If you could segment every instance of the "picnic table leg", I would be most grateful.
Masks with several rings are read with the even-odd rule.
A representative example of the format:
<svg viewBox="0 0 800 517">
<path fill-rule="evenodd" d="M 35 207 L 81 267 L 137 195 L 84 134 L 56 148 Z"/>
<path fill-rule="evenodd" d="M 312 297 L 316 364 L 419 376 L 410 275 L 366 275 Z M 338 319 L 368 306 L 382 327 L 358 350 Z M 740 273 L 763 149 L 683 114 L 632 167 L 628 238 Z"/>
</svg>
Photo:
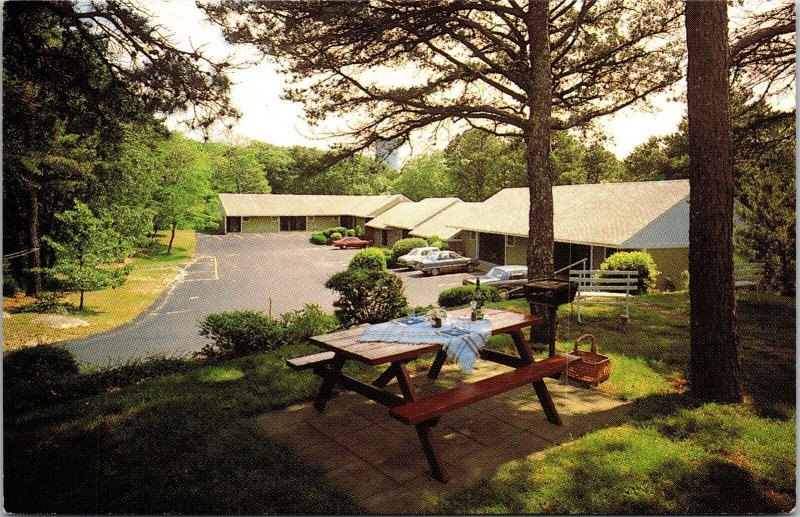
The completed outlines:
<svg viewBox="0 0 800 517">
<path fill-rule="evenodd" d="M 542 380 L 532 383 L 534 389 L 542 407 L 548 421 L 557 425 L 562 425 L 562 422 L 548 390 L 543 380 Z"/>
<path fill-rule="evenodd" d="M 528 341 L 525 337 L 521 329 L 518 329 L 511 332 L 512 339 L 521 359 L 523 360 L 525 364 L 532 364 L 534 361 L 532 352 Z"/>
<path fill-rule="evenodd" d="M 398 362 L 392 364 L 392 366 L 396 372 L 398 383 L 404 398 L 409 401 L 412 401 L 417 399 L 416 389 L 404 363 Z"/>
<path fill-rule="evenodd" d="M 395 378 L 398 374 L 394 364 L 393 364 L 388 368 L 376 379 L 371 383 L 375 386 L 381 388 L 385 388 L 391 380 Z"/>
<path fill-rule="evenodd" d="M 432 429 L 438 422 L 438 418 L 432 421 L 422 423 L 415 426 L 419 438 L 434 478 L 444 483 L 449 480 L 449 475 L 436 446 L 433 441 L 432 433 Z"/>
<path fill-rule="evenodd" d="M 329 370 L 333 375 L 324 376 L 323 383 L 318 393 L 313 406 L 319 411 L 324 411 L 327 402 L 331 397 L 333 389 L 336 383 L 335 379 L 336 375 L 341 373 L 341 370 L 345 361 L 345 357 L 337 354 L 330 363 Z"/>
<path fill-rule="evenodd" d="M 447 353 L 443 350 L 439 350 L 437 353 L 435 358 L 427 375 L 429 378 L 434 380 L 437 379 L 440 372 L 447 358 Z"/>
</svg>

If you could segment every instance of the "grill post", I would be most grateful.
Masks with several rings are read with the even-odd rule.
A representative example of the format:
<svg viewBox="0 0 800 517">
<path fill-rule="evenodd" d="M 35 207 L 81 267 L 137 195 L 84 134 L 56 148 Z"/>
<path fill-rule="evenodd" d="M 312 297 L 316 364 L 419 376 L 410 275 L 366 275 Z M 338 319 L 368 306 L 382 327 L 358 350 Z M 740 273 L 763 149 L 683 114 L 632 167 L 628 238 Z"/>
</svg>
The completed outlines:
<svg viewBox="0 0 800 517">
<path fill-rule="evenodd" d="M 548 324 L 545 330 L 546 335 L 539 334 L 539 338 L 544 340 L 547 344 L 550 358 L 555 355 L 555 346 L 557 326 L 557 319 L 556 312 L 559 305 L 572 302 L 576 294 L 577 288 L 577 283 L 555 278 L 543 278 L 529 281 L 524 287 L 525 296 L 529 304 L 538 306 L 542 308 Z"/>
</svg>

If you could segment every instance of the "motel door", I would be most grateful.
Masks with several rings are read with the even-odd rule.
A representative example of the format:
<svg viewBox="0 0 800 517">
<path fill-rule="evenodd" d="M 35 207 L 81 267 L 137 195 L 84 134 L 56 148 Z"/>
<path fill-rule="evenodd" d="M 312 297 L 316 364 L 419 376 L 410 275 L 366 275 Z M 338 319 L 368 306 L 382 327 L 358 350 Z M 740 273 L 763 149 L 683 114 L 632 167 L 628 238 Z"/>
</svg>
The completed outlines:
<svg viewBox="0 0 800 517">
<path fill-rule="evenodd" d="M 280 219 L 280 231 L 306 231 L 306 216 L 281 216 Z"/>
<path fill-rule="evenodd" d="M 226 232 L 231 233 L 236 233 L 241 232 L 241 219 L 238 215 L 234 217 L 226 217 Z"/>
<path fill-rule="evenodd" d="M 502 265 L 505 264 L 505 235 L 493 234 L 479 233 L 479 242 L 478 246 L 479 250 L 479 259 L 494 264 Z"/>
</svg>

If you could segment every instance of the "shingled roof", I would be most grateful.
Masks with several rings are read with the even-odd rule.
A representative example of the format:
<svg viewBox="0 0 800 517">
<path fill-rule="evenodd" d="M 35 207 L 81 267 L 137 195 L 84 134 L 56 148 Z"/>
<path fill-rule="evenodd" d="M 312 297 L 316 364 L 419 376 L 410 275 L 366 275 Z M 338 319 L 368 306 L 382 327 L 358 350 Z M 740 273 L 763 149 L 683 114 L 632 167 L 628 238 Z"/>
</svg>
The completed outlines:
<svg viewBox="0 0 800 517">
<path fill-rule="evenodd" d="M 395 206 L 365 224 L 366 226 L 382 230 L 388 227 L 412 230 L 440 212 L 457 203 L 462 203 L 460 199 L 453 197 L 449 198 L 429 198 L 414 202 L 401 203 Z"/>
<path fill-rule="evenodd" d="M 660 248 L 688 246 L 688 208 L 689 180 L 659 181 L 570 185 L 553 187 L 554 209 L 554 241 L 622 248 Z M 486 200 L 471 216 L 454 225 L 459 229 L 524 237 L 528 235 L 529 192 L 527 188 L 510 188 L 503 190 Z"/>
<path fill-rule="evenodd" d="M 458 225 L 471 219 L 482 204 L 475 202 L 461 202 L 452 205 L 429 219 L 413 229 L 409 234 L 413 236 L 426 237 L 437 236 L 446 240 L 451 238 L 461 231 Z"/>
<path fill-rule="evenodd" d="M 340 195 L 300 195 L 278 194 L 242 194 L 220 193 L 219 197 L 226 216 L 246 216 L 250 217 L 265 216 L 330 216 L 345 215 L 368 218 L 377 216 L 395 205 L 410 201 L 405 196 L 397 194 L 389 195 L 356 196 Z"/>
</svg>

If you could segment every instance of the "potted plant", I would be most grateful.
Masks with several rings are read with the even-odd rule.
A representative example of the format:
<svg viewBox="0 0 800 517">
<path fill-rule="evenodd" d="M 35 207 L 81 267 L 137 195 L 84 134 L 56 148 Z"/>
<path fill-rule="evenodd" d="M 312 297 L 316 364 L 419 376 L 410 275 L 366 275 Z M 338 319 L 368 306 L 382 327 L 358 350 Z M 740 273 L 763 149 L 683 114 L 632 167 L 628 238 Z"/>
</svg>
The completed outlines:
<svg viewBox="0 0 800 517">
<path fill-rule="evenodd" d="M 432 319 L 432 326 L 435 328 L 440 328 L 442 325 L 442 321 L 447 315 L 446 310 L 440 307 L 432 309 L 428 312 L 428 316 Z"/>
</svg>

